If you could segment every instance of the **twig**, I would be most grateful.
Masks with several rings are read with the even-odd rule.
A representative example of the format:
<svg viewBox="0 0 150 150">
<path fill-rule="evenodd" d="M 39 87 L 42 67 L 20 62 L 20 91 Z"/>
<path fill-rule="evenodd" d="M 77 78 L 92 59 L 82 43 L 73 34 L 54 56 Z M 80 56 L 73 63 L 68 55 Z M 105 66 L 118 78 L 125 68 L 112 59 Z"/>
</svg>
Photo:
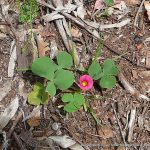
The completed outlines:
<svg viewBox="0 0 150 150">
<path fill-rule="evenodd" d="M 133 109 L 132 108 L 130 115 L 130 120 L 128 126 L 129 127 L 128 134 L 128 142 L 131 142 L 133 133 L 134 125 L 135 121 L 136 109 L 137 108 Z"/>
<path fill-rule="evenodd" d="M 120 130 L 121 136 L 123 140 L 124 146 L 125 144 L 125 149 L 127 150 L 127 144 L 125 140 L 124 132 L 122 130 L 121 125 L 119 119 L 117 115 L 117 113 L 115 109 L 114 104 L 111 104 L 116 118 L 117 120 L 118 125 Z"/>
<path fill-rule="evenodd" d="M 142 1 L 138 10 L 136 14 L 134 22 L 134 26 L 137 26 L 137 22 L 139 14 L 145 1 L 146 0 L 142 0 Z"/>
<path fill-rule="evenodd" d="M 150 69 L 150 67 L 144 65 L 138 64 L 135 62 L 126 57 L 117 51 L 116 51 L 105 44 L 103 45 L 110 51 L 119 56 L 121 56 L 121 58 L 125 59 L 127 61 L 131 64 L 137 67 L 145 68 L 146 69 Z"/>
<path fill-rule="evenodd" d="M 12 133 L 14 130 L 19 121 L 22 117 L 23 113 L 22 115 L 22 111 L 21 113 L 20 111 L 17 117 L 13 123 L 12 127 L 9 129 L 8 133 L 7 138 L 10 138 Z"/>
<path fill-rule="evenodd" d="M 20 139 L 17 135 L 16 132 L 13 132 L 13 136 L 17 143 L 20 148 L 20 150 L 26 150 L 26 149 L 23 145 Z"/>
<path fill-rule="evenodd" d="M 123 73 L 120 72 L 118 76 L 119 78 L 119 80 L 123 86 L 131 95 L 135 95 L 137 98 L 147 100 L 145 101 L 150 101 L 150 99 L 146 96 L 142 94 L 140 94 L 138 90 L 131 85 L 127 80 L 123 74 Z"/>
</svg>

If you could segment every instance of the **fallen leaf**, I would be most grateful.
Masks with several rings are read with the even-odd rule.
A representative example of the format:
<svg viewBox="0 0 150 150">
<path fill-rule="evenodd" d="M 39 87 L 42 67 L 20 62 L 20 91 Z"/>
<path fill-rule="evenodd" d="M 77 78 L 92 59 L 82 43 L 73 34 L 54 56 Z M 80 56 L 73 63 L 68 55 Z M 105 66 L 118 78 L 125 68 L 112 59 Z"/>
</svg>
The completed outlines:
<svg viewBox="0 0 150 150">
<path fill-rule="evenodd" d="M 79 29 L 74 27 L 71 29 L 71 33 L 73 37 L 77 37 L 78 38 L 82 36 L 82 34 L 79 30 Z"/>
<path fill-rule="evenodd" d="M 33 117 L 29 119 L 28 118 L 27 122 L 30 127 L 36 127 L 40 125 L 41 119 L 40 117 Z"/>
<path fill-rule="evenodd" d="M 46 140 L 49 145 L 51 143 L 51 139 L 52 140 L 56 143 L 63 148 L 68 148 L 72 150 L 86 150 L 84 148 L 75 141 L 70 138 L 69 136 L 66 135 L 62 136 L 49 136 Z"/>
<path fill-rule="evenodd" d="M 140 1 L 138 0 L 125 0 L 125 3 L 128 5 L 135 5 L 139 4 Z"/>
<path fill-rule="evenodd" d="M 145 8 L 147 11 L 148 18 L 150 21 L 150 2 L 149 1 L 145 1 L 144 4 Z"/>
<path fill-rule="evenodd" d="M 94 10 L 98 10 L 96 9 L 101 10 L 104 6 L 104 0 L 96 0 L 94 7 Z"/>
<path fill-rule="evenodd" d="M 11 102 L 8 106 L 0 116 L 0 130 L 1 130 L 5 127 L 15 114 L 19 106 L 19 99 L 17 95 Z"/>
<path fill-rule="evenodd" d="M 100 136 L 104 139 L 111 138 L 114 136 L 113 133 L 112 129 L 108 126 L 107 125 L 101 126 L 98 125 L 97 127 L 97 131 Z"/>
<path fill-rule="evenodd" d="M 46 51 L 50 50 L 49 46 L 48 48 L 49 44 L 49 43 L 45 41 L 44 40 L 41 36 L 40 33 L 37 37 L 37 41 L 39 56 L 42 57 L 40 56 L 45 56 Z"/>
</svg>

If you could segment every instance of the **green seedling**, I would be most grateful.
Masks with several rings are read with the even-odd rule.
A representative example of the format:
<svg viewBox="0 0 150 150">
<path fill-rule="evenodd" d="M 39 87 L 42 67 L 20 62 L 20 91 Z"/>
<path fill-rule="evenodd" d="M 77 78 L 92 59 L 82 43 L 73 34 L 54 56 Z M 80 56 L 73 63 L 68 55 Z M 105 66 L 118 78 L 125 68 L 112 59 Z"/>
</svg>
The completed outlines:
<svg viewBox="0 0 150 150">
<path fill-rule="evenodd" d="M 20 6 L 20 10 L 19 21 L 20 22 L 24 24 L 25 23 L 29 23 L 30 25 L 33 21 L 34 20 L 38 17 L 39 13 L 39 10 L 38 5 L 36 0 L 25 0 L 25 2 Z"/>
</svg>

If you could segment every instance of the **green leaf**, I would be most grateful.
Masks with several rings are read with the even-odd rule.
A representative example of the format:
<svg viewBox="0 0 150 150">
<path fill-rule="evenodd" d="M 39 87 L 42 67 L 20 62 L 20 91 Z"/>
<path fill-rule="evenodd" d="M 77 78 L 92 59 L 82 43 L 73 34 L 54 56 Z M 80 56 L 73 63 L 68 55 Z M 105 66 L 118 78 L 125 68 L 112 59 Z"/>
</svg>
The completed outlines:
<svg viewBox="0 0 150 150">
<path fill-rule="evenodd" d="M 113 6 L 114 5 L 114 1 L 112 0 L 105 0 L 106 7 L 107 6 Z"/>
<path fill-rule="evenodd" d="M 88 70 L 88 74 L 92 77 L 93 77 L 94 80 L 98 80 L 100 77 L 100 75 L 102 71 L 100 64 L 96 62 L 93 62 L 90 66 Z"/>
<path fill-rule="evenodd" d="M 32 105 L 40 105 L 41 101 L 41 97 L 39 97 L 39 93 L 34 91 L 33 91 L 29 93 L 28 98 L 28 103 Z"/>
<path fill-rule="evenodd" d="M 57 62 L 60 68 L 70 68 L 71 67 L 73 63 L 72 56 L 66 52 L 64 51 L 60 52 L 59 52 L 57 56 Z"/>
<path fill-rule="evenodd" d="M 72 72 L 67 70 L 59 69 L 61 70 L 57 70 L 55 73 L 55 75 L 54 82 L 59 89 L 62 90 L 68 89 L 73 83 L 74 81 L 74 76 Z"/>
<path fill-rule="evenodd" d="M 84 96 L 80 94 L 76 93 L 74 95 L 74 105 L 75 103 L 76 107 L 79 107 L 84 104 L 85 100 L 84 102 Z"/>
<path fill-rule="evenodd" d="M 83 104 L 84 106 L 85 101 L 83 95 L 76 93 L 73 95 L 69 93 L 70 94 L 64 94 L 62 97 L 62 101 L 65 102 L 70 102 L 64 106 L 64 110 L 68 112 L 74 112 L 80 109 Z"/>
<path fill-rule="evenodd" d="M 102 88 L 106 88 L 110 89 L 114 87 L 116 83 L 116 77 L 114 76 L 103 76 L 100 81 L 100 83 L 99 83 Z"/>
<path fill-rule="evenodd" d="M 64 94 L 62 98 L 62 101 L 65 102 L 70 102 L 74 100 L 72 99 L 74 99 L 72 94 Z"/>
<path fill-rule="evenodd" d="M 49 80 L 53 80 L 54 76 L 54 71 L 58 70 L 57 69 L 57 65 L 53 63 L 53 61 L 49 58 L 44 56 L 44 57 L 39 58 L 35 60 L 32 64 L 31 69 L 33 73 L 41 77 L 43 77 Z"/>
<path fill-rule="evenodd" d="M 49 96 L 48 92 L 46 92 L 44 91 L 42 95 L 41 104 L 48 104 Z"/>
<path fill-rule="evenodd" d="M 56 88 L 53 82 L 48 82 L 47 84 L 46 91 L 47 91 L 49 95 L 53 97 L 56 93 Z"/>
<path fill-rule="evenodd" d="M 71 102 L 69 103 L 64 106 L 64 110 L 71 113 L 71 112 L 75 112 L 80 109 L 76 107 L 73 102 Z"/>
<path fill-rule="evenodd" d="M 45 91 L 45 89 L 44 85 L 38 82 L 38 83 L 35 84 L 33 88 L 33 91 L 30 92 L 28 96 L 28 100 L 29 104 L 33 105 L 37 105 L 44 104 L 48 102 L 48 95 Z"/>
<path fill-rule="evenodd" d="M 103 76 L 108 75 L 117 75 L 119 71 L 113 60 L 109 59 L 106 59 L 103 64 Z"/>
</svg>

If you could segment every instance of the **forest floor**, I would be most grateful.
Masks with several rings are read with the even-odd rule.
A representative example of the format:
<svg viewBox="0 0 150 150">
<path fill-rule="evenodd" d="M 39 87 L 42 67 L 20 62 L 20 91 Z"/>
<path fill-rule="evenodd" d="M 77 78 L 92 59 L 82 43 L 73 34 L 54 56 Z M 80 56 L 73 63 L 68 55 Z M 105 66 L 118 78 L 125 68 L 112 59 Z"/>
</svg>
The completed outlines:
<svg viewBox="0 0 150 150">
<path fill-rule="evenodd" d="M 149 103 L 150 97 L 150 15 L 150 2 L 145 0 L 119 0 L 112 2 L 111 6 L 106 6 L 106 1 L 100 0 L 52 0 L 52 2 L 47 0 L 37 0 L 38 12 L 38 16 L 32 20 L 32 28 L 26 23 L 20 23 L 19 19 L 21 12 L 21 3 L 18 9 L 18 1 L 8 0 L 0 0 L 1 13 L 0 14 L 0 141 L 1 149 L 22 150 L 32 149 L 37 150 L 49 149 L 54 150 L 60 149 L 85 150 L 150 150 L 150 107 Z M 73 47 L 76 59 L 76 69 L 87 68 L 90 64 L 92 59 L 96 56 L 96 60 L 101 64 L 107 58 L 115 58 L 115 62 L 119 70 L 116 85 L 110 89 L 104 89 L 95 83 L 93 88 L 87 92 L 91 97 L 88 101 L 93 113 L 89 112 L 82 108 L 73 113 L 67 113 L 63 110 L 64 104 L 59 97 L 63 92 L 58 90 L 56 96 L 50 97 L 48 103 L 36 106 L 29 104 L 28 99 L 28 95 L 31 91 L 35 82 L 42 80 L 30 71 L 25 70 L 31 66 L 31 63 L 39 57 L 46 56 L 54 59 L 58 52 L 64 50 L 72 55 L 72 51 L 70 47 Z M 78 71 L 76 79 L 83 73 Z M 34 36 L 30 37 L 31 29 Z M 74 92 L 74 88 L 67 91 Z"/>
</svg>

